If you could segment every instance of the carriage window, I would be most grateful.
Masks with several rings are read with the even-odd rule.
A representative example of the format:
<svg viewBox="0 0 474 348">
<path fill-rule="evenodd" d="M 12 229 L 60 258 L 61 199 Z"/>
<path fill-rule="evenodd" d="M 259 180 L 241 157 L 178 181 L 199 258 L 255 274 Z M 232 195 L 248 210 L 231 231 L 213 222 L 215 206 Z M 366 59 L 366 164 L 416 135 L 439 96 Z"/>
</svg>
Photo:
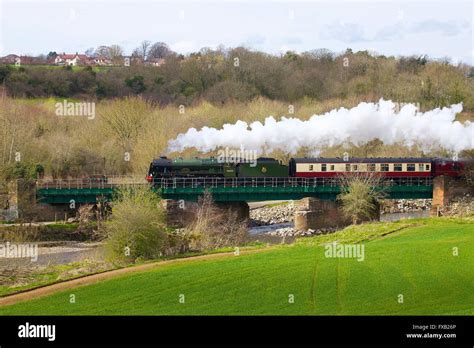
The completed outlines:
<svg viewBox="0 0 474 348">
<path fill-rule="evenodd" d="M 402 164 L 397 164 L 399 163 L 395 164 L 394 165 L 394 171 L 400 171 L 401 173 L 402 169 Z"/>
<path fill-rule="evenodd" d="M 425 170 L 428 171 L 430 170 L 430 165 L 428 164 L 425 165 Z"/>
<path fill-rule="evenodd" d="M 333 171 L 335 170 L 335 166 L 334 165 L 330 165 L 330 170 Z"/>
<path fill-rule="evenodd" d="M 322 172 L 326 172 L 327 170 L 327 164 L 322 164 L 321 166 L 321 170 Z"/>
<path fill-rule="evenodd" d="M 384 172 L 388 172 L 389 170 L 389 164 L 381 164 L 381 171 Z"/>
<path fill-rule="evenodd" d="M 350 164 L 346 164 L 345 166 L 345 170 L 346 172 L 350 172 Z"/>
<path fill-rule="evenodd" d="M 371 172 L 375 172 L 376 170 L 376 165 L 375 163 L 372 163 L 368 164 L 368 171 Z"/>
<path fill-rule="evenodd" d="M 412 172 L 414 172 L 416 167 L 415 168 L 415 164 L 407 164 L 407 171 Z"/>
<path fill-rule="evenodd" d="M 313 165 L 309 165 L 309 171 L 313 171 L 314 170 L 314 166 Z"/>
<path fill-rule="evenodd" d="M 358 171 L 358 165 L 352 165 L 352 171 Z"/>
<path fill-rule="evenodd" d="M 419 164 L 418 167 L 418 171 L 424 171 L 424 165 L 423 164 Z"/>
</svg>

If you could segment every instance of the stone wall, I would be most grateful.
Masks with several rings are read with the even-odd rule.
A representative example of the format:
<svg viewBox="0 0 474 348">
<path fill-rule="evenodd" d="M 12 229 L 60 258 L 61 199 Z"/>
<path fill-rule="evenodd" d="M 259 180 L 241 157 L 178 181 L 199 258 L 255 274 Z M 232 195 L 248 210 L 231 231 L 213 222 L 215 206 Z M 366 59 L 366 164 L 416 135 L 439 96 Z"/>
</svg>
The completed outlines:
<svg viewBox="0 0 474 348">
<path fill-rule="evenodd" d="M 341 227 L 349 224 L 346 218 L 344 219 L 338 205 L 335 201 L 317 199 L 317 198 L 308 197 L 296 202 L 295 203 L 295 216 L 294 221 L 296 230 L 301 230 L 316 229 L 324 227 Z"/>
<path fill-rule="evenodd" d="M 461 178 L 462 179 L 457 178 L 457 179 L 446 176 L 438 176 L 433 179 L 433 198 L 431 210 L 430 212 L 431 216 L 441 216 L 443 211 L 445 207 L 449 206 L 452 201 L 467 195 L 472 196 L 474 193 L 474 187 Z"/>
<path fill-rule="evenodd" d="M 34 222 L 47 221 L 64 220 L 65 218 L 74 216 L 75 212 L 70 210 L 68 205 L 61 205 L 39 204 L 36 201 L 36 186 L 34 182 L 27 182 L 20 180 L 8 182 L 6 191 L 0 194 L 0 220 L 9 221 L 17 221 Z"/>
<path fill-rule="evenodd" d="M 12 221 L 17 220 L 20 216 L 19 198 L 21 194 L 18 189 L 19 188 L 18 181 L 11 181 L 6 186 L 6 190 L 1 194 L 0 199 L 0 219 L 7 221 Z"/>
</svg>

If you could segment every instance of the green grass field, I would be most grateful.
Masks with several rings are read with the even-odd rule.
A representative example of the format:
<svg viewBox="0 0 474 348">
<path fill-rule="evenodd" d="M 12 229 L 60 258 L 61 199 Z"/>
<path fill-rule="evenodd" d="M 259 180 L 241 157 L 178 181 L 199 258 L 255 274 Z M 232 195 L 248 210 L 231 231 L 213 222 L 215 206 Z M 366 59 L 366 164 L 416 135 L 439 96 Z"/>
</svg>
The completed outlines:
<svg viewBox="0 0 474 348">
<path fill-rule="evenodd" d="M 374 223 L 351 227 L 334 234 L 301 239 L 296 244 L 280 246 L 252 254 L 233 256 L 216 260 L 192 261 L 162 266 L 153 270 L 125 276 L 59 293 L 39 299 L 0 308 L 0 315 L 292 315 L 474 315 L 474 219 L 432 219 L 408 220 L 391 223 Z M 365 260 L 360 262 L 355 259 L 325 257 L 323 243 L 334 241 L 341 243 L 363 243 L 365 247 Z M 69 294 L 75 294 L 76 303 L 69 304 Z M 453 256 L 453 248 L 458 248 L 459 256 Z M 403 303 L 398 303 L 399 295 L 403 295 Z M 180 295 L 184 295 L 184 303 L 180 303 Z"/>
</svg>

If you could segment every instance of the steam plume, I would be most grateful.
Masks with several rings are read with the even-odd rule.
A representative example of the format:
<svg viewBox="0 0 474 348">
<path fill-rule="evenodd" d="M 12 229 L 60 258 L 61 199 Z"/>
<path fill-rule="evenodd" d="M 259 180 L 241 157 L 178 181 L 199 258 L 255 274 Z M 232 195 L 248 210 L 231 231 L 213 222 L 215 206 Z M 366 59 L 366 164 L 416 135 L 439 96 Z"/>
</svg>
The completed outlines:
<svg viewBox="0 0 474 348">
<path fill-rule="evenodd" d="M 258 121 L 248 124 L 242 121 L 238 121 L 234 124 L 224 124 L 222 129 L 204 127 L 200 130 L 191 127 L 185 134 L 179 134 L 176 139 L 169 141 L 168 151 L 181 151 L 187 148 L 195 147 L 202 152 L 209 152 L 223 147 L 238 148 L 242 146 L 247 149 L 256 150 L 260 153 L 267 151 L 280 150 L 293 155 L 302 147 L 307 147 L 316 153 L 324 147 L 350 143 L 361 145 L 376 138 L 380 139 L 385 144 L 403 144 L 407 146 L 419 145 L 424 152 L 439 147 L 455 152 L 474 148 L 474 123 L 469 122 L 461 123 L 455 120 L 456 114 L 462 111 L 462 103 L 440 109 L 436 109 L 426 112 L 418 112 L 416 106 L 412 104 L 405 105 L 397 112 L 395 103 L 381 99 L 378 103 L 361 103 L 356 107 L 349 109 L 342 108 L 333 110 L 322 115 L 313 115 L 309 120 L 305 121 L 294 118 L 283 117 L 278 121 L 272 116 L 267 117 L 263 124 Z"/>
</svg>

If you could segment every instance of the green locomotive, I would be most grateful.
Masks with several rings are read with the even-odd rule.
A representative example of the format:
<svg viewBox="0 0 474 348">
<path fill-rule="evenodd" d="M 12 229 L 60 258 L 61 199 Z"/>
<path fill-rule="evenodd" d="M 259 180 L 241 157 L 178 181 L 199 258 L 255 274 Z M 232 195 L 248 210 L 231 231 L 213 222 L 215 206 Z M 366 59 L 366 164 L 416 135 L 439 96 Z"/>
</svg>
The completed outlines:
<svg viewBox="0 0 474 348">
<path fill-rule="evenodd" d="M 157 178 L 184 177 L 225 177 L 229 178 L 248 177 L 289 177 L 288 166 L 273 158 L 259 158 L 252 162 L 243 161 L 226 162 L 220 161 L 215 158 L 204 158 L 184 159 L 180 158 L 176 159 L 169 159 L 166 157 L 161 157 L 152 161 L 150 165 L 147 180 L 150 182 Z"/>
</svg>

